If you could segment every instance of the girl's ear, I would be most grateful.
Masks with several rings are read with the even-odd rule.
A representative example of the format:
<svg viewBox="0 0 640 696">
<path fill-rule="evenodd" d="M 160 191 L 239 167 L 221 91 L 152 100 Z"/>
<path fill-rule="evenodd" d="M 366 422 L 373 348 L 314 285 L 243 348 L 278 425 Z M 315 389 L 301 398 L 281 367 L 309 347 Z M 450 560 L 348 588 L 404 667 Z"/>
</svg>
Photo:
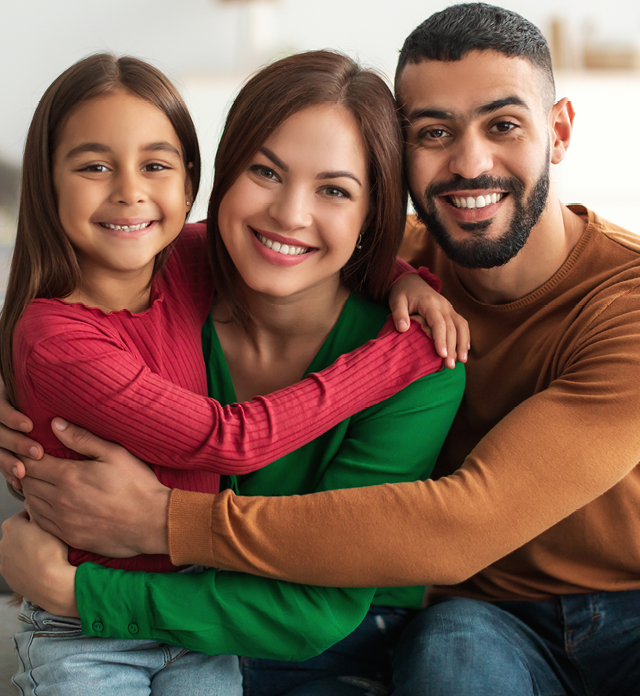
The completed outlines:
<svg viewBox="0 0 640 696">
<path fill-rule="evenodd" d="M 193 190 L 192 179 L 189 171 L 187 171 L 185 181 L 185 193 L 187 205 L 190 208 L 193 203 Z M 187 170 L 193 170 L 193 162 L 189 162 L 187 165 Z"/>
</svg>

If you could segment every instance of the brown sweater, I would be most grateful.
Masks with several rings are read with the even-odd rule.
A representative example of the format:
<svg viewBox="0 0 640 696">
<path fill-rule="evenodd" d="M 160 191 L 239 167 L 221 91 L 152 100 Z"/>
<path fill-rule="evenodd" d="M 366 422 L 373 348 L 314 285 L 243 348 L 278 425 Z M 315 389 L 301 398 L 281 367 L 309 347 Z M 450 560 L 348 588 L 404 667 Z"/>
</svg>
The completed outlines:
<svg viewBox="0 0 640 696">
<path fill-rule="evenodd" d="M 470 324 L 472 336 L 465 397 L 439 460 L 440 479 L 279 498 L 241 498 L 227 491 L 217 496 L 173 491 L 168 528 L 174 564 L 198 563 L 312 584 L 344 586 L 442 585 L 435 592 L 488 599 L 539 599 L 562 593 L 640 589 L 640 398 L 640 239 L 577 206 L 573 211 L 588 217 L 588 224 L 577 246 L 557 273 L 533 293 L 511 304 L 484 305 L 469 296 L 458 281 L 452 264 L 418 224 L 409 225 L 403 251 L 415 265 L 428 265 L 443 281 L 443 292 Z"/>
</svg>

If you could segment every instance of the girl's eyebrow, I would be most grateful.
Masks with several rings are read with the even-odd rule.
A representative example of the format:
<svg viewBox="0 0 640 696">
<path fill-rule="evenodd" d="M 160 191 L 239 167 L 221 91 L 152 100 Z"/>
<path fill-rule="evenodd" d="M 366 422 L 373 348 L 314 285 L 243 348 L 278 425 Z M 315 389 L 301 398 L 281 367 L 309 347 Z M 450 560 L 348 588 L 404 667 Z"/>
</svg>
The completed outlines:
<svg viewBox="0 0 640 696">
<path fill-rule="evenodd" d="M 71 159 L 85 153 L 111 153 L 111 148 L 104 144 L 95 142 L 87 142 L 79 145 L 73 148 L 66 154 L 65 159 Z M 181 153 L 172 145 L 166 141 L 160 141 L 147 144 L 142 147 L 142 151 L 147 152 L 152 152 L 163 151 L 181 157 Z"/>
</svg>

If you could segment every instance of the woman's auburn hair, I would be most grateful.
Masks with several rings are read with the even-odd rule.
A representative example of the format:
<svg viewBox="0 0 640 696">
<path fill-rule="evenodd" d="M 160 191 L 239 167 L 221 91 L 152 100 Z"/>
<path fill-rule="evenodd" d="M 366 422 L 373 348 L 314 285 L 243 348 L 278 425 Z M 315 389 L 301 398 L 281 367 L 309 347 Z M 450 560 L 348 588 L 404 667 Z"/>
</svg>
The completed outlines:
<svg viewBox="0 0 640 696">
<path fill-rule="evenodd" d="M 24 152 L 17 232 L 4 305 L 0 318 L 0 371 L 6 387 L 8 398 L 15 404 L 15 390 L 12 343 L 15 326 L 30 302 L 37 298 L 65 298 L 79 286 L 81 274 L 75 252 L 60 223 L 53 180 L 53 156 L 63 128 L 72 112 L 82 103 L 123 90 L 158 107 L 169 119 L 182 145 L 184 161 L 194 200 L 198 190 L 200 178 L 200 155 L 196 131 L 187 108 L 173 84 L 163 73 L 145 61 L 129 56 L 117 57 L 109 53 L 97 53 L 82 59 L 63 72 L 46 90 L 35 111 L 28 133 Z M 154 274 L 162 270 L 171 251 L 171 245 L 156 255 Z"/>
<path fill-rule="evenodd" d="M 371 300 L 383 301 L 387 294 L 397 251 L 401 242 L 406 218 L 407 197 L 402 168 L 403 139 L 394 98 L 385 82 L 376 72 L 361 67 L 346 55 L 334 51 L 321 50 L 296 54 L 277 61 L 260 70 L 242 88 L 230 109 L 216 156 L 214 181 L 208 209 L 208 244 L 216 291 L 229 307 L 232 318 L 246 325 L 251 319 L 244 297 L 242 281 L 222 240 L 218 219 L 221 201 L 267 139 L 292 115 L 313 105 L 332 104 L 343 106 L 355 119 L 367 158 L 370 187 L 371 210 L 362 232 L 361 243 L 342 270 L 341 279 L 345 286 Z"/>
</svg>

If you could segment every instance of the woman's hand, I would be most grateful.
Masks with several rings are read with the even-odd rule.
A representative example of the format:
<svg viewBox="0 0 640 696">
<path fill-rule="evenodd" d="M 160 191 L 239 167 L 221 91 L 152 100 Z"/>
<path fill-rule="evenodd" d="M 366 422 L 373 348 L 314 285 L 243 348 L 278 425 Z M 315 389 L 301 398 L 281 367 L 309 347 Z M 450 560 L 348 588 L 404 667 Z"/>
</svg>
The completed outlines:
<svg viewBox="0 0 640 696">
<path fill-rule="evenodd" d="M 409 329 L 409 318 L 411 314 L 417 314 L 424 318 L 431 331 L 437 353 L 445 360 L 445 365 L 449 368 L 455 368 L 456 360 L 465 363 L 470 349 L 470 333 L 467 321 L 455 311 L 449 301 L 432 288 L 416 273 L 407 273 L 394 283 L 390 291 L 389 302 L 396 328 L 400 333 Z"/>
<path fill-rule="evenodd" d="M 78 616 L 75 593 L 75 568 L 67 562 L 67 546 L 59 539 L 41 529 L 35 521 L 31 520 L 25 511 L 6 520 L 2 526 L 2 538 L 0 542 L 0 572 L 13 590 L 28 598 L 32 602 L 52 613 L 69 616 Z"/>
<path fill-rule="evenodd" d="M 64 540 L 71 546 L 112 557 L 127 557 L 144 553 L 168 553 L 167 513 L 170 489 L 161 484 L 148 466 L 120 446 L 103 440 L 83 429 L 57 418 L 52 421 L 52 430 L 66 447 L 91 458 L 83 461 L 58 459 L 45 454 L 39 461 L 23 458 L 27 475 L 22 480 L 22 487 L 26 497 L 26 508 L 32 518 L 45 530 Z"/>
<path fill-rule="evenodd" d="M 4 384 L 0 389 L 0 470 L 9 483 L 17 489 L 21 487 L 20 479 L 24 478 L 25 472 L 24 463 L 15 455 L 23 455 L 39 460 L 43 455 L 43 447 L 24 435 L 32 430 L 33 426 L 31 420 L 12 407 L 6 399 Z"/>
</svg>

